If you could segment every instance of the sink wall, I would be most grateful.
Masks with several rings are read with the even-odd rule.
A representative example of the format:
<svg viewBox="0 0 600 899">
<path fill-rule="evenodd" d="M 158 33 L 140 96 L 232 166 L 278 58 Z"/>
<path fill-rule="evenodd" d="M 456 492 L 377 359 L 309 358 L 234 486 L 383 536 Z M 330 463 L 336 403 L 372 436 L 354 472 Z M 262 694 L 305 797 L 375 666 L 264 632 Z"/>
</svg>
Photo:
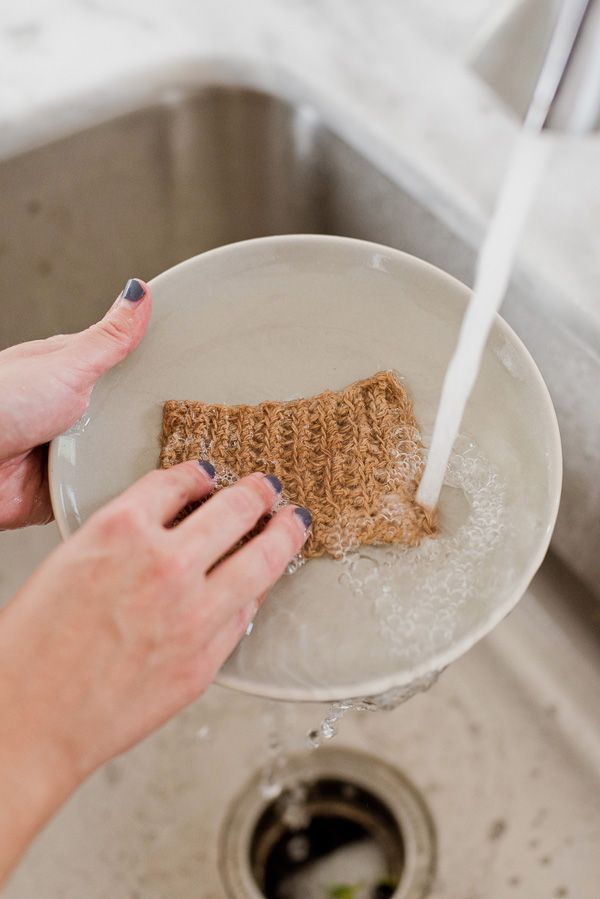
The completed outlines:
<svg viewBox="0 0 600 899">
<path fill-rule="evenodd" d="M 260 91 L 220 87 L 180 93 L 172 101 L 156 104 L 6 161 L 0 167 L 2 218 L 0 222 L 0 288 L 4 297 L 0 336 L 1 346 L 84 327 L 105 311 L 124 281 L 134 273 L 149 279 L 179 261 L 216 246 L 263 235 L 300 232 L 335 233 L 384 242 L 442 265 L 464 280 L 469 277 L 473 253 L 418 200 L 383 175 L 329 129 L 311 106 L 297 106 Z"/>
</svg>

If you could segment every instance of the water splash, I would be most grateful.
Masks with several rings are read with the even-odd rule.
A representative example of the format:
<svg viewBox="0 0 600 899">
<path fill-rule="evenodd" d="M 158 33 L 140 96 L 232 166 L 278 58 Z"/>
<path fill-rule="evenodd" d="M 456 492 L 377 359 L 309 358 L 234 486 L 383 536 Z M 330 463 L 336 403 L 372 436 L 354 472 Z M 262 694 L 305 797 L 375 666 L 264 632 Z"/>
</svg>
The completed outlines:
<svg viewBox="0 0 600 899">
<path fill-rule="evenodd" d="M 207 725 L 202 725 L 197 729 L 196 734 L 196 738 L 201 742 L 210 742 L 213 737 L 211 728 Z"/>
<path fill-rule="evenodd" d="M 337 735 L 341 720 L 351 712 L 365 712 L 392 711 L 414 696 L 431 688 L 436 683 L 441 671 L 430 673 L 414 680 L 409 684 L 391 689 L 381 694 L 360 699 L 350 699 L 333 703 L 329 706 L 325 715 L 318 727 L 309 731 L 307 737 L 309 748 L 317 749 Z"/>
<path fill-rule="evenodd" d="M 307 806 L 308 790 L 308 785 L 301 779 L 295 781 L 285 792 L 281 798 L 281 803 L 280 816 L 282 823 L 286 826 L 288 830 L 295 831 L 304 829 L 308 827 L 310 823 L 310 813 Z"/>
<path fill-rule="evenodd" d="M 259 787 L 262 796 L 268 800 L 273 800 L 280 796 L 283 790 L 283 777 L 287 760 L 287 754 L 284 743 L 285 736 L 287 732 L 286 719 L 286 708 L 284 704 L 274 702 L 269 704 L 264 713 L 264 717 L 266 732 L 266 747 L 265 760 L 262 768 Z"/>
<path fill-rule="evenodd" d="M 317 728 L 310 731 L 307 735 L 309 746 L 314 749 L 319 748 L 325 741 L 329 741 L 337 734 L 340 722 L 345 715 L 355 707 L 352 699 L 331 704 L 325 716 Z"/>
</svg>

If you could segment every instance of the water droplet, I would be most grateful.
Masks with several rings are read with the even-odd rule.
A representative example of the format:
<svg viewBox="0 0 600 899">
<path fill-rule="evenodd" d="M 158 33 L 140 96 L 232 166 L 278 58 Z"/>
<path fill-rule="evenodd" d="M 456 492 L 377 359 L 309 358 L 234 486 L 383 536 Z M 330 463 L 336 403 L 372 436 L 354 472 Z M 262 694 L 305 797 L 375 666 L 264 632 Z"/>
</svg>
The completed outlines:
<svg viewBox="0 0 600 899">
<path fill-rule="evenodd" d="M 331 722 L 324 721 L 321 728 L 322 735 L 325 740 L 329 740 L 332 739 L 336 732 L 335 725 Z"/>
<path fill-rule="evenodd" d="M 267 800 L 272 800 L 281 795 L 283 787 L 281 783 L 277 782 L 261 782 L 260 789 L 261 795 Z"/>
<path fill-rule="evenodd" d="M 302 557 L 303 556 L 299 554 L 291 560 L 288 564 L 286 568 L 286 574 L 291 575 L 295 574 L 305 563 L 307 561 Z"/>
<path fill-rule="evenodd" d="M 300 863 L 304 861 L 309 857 L 310 851 L 310 844 L 308 839 L 304 836 L 297 835 L 291 838 L 288 843 L 286 848 L 288 857 L 293 863 Z"/>
</svg>

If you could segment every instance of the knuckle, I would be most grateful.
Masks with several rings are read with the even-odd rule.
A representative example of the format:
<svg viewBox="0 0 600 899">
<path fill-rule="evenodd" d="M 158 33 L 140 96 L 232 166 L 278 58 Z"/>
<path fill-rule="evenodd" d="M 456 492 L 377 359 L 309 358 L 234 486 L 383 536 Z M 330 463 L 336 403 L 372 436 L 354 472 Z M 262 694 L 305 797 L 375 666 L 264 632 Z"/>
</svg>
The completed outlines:
<svg viewBox="0 0 600 899">
<path fill-rule="evenodd" d="M 306 540 L 306 533 L 303 534 L 302 530 L 298 527 L 298 523 L 296 517 L 295 512 L 290 513 L 279 517 L 280 521 L 284 528 L 288 540 L 290 557 L 300 550 Z"/>
<path fill-rule="evenodd" d="M 200 473 L 196 473 L 193 467 L 186 463 L 182 466 L 177 466 L 162 472 L 159 472 L 168 482 L 175 498 L 180 501 L 182 505 L 186 503 L 191 491 L 196 485 L 200 483 L 201 478 Z"/>
<path fill-rule="evenodd" d="M 102 338 L 110 340 L 120 344 L 127 341 L 130 336 L 129 320 L 119 315 L 114 315 L 104 319 L 95 325 L 96 331 Z"/>
<path fill-rule="evenodd" d="M 165 476 L 168 476 L 171 470 L 154 469 L 143 476 L 142 482 L 146 488 L 154 489 L 158 487 L 164 482 Z"/>
<path fill-rule="evenodd" d="M 142 501 L 146 497 L 150 496 L 160 491 L 161 485 L 163 485 L 165 472 L 160 470 L 153 470 L 146 473 L 123 494 L 123 501 L 131 501 L 132 504 L 136 504 Z"/>
<path fill-rule="evenodd" d="M 296 554 L 303 544 L 302 534 L 295 520 L 294 513 L 284 509 L 283 514 L 279 513 L 275 516 L 272 526 L 278 536 L 281 548 L 281 551 L 285 558 L 286 563 Z"/>
<path fill-rule="evenodd" d="M 177 468 L 170 468 L 168 469 L 156 469 L 145 474 L 139 483 L 141 490 L 145 493 L 152 493 L 161 491 L 170 482 L 177 482 Z"/>
<path fill-rule="evenodd" d="M 121 536 L 125 534 L 138 534 L 143 528 L 143 521 L 139 512 L 134 503 L 121 500 L 112 504 L 108 507 L 100 512 L 98 516 L 98 523 L 103 534 L 107 536 Z"/>
<path fill-rule="evenodd" d="M 289 560 L 285 542 L 278 539 L 266 539 L 262 541 L 257 541 L 256 551 L 255 568 L 256 573 L 261 579 L 271 580 L 279 576 Z"/>
<path fill-rule="evenodd" d="M 227 495 L 227 499 L 228 511 L 235 517 L 251 523 L 256 520 L 263 510 L 264 506 L 259 492 L 248 484 L 241 484 L 230 490 Z"/>
<path fill-rule="evenodd" d="M 150 568 L 149 575 L 153 582 L 163 583 L 168 580 L 175 577 L 174 572 L 174 568 L 168 555 L 164 553 L 155 553 L 149 566 Z"/>
<path fill-rule="evenodd" d="M 196 487 L 202 483 L 202 476 L 197 466 L 191 465 L 188 461 L 167 469 L 157 469 L 147 473 L 142 480 L 141 488 L 144 492 L 157 493 L 167 490 L 182 506 L 186 504 L 191 493 L 195 491 Z"/>
<path fill-rule="evenodd" d="M 168 584 L 173 590 L 182 584 L 185 580 L 189 567 L 182 553 L 175 551 L 169 547 L 164 547 L 154 552 L 152 563 L 152 577 L 157 581 L 163 584 Z"/>
</svg>

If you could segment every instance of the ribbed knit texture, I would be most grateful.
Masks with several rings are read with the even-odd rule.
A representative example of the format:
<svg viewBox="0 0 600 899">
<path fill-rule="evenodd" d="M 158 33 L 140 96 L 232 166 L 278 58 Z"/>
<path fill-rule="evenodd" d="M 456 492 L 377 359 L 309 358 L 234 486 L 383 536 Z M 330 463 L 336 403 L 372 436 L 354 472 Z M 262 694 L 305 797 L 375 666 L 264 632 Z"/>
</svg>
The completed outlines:
<svg viewBox="0 0 600 899">
<path fill-rule="evenodd" d="M 309 399 L 231 406 L 171 400 L 164 403 L 161 464 L 164 469 L 182 461 L 203 458 L 213 462 L 222 485 L 257 470 L 276 475 L 283 484 L 285 500 L 308 508 L 313 516 L 312 534 L 303 549 L 306 559 L 327 554 L 337 557 L 361 544 L 415 544 L 436 531 L 432 516 L 415 503 L 415 494 L 423 468 L 422 447 L 411 403 L 405 389 L 393 372 L 385 371 L 338 391 L 327 391 Z"/>
</svg>

